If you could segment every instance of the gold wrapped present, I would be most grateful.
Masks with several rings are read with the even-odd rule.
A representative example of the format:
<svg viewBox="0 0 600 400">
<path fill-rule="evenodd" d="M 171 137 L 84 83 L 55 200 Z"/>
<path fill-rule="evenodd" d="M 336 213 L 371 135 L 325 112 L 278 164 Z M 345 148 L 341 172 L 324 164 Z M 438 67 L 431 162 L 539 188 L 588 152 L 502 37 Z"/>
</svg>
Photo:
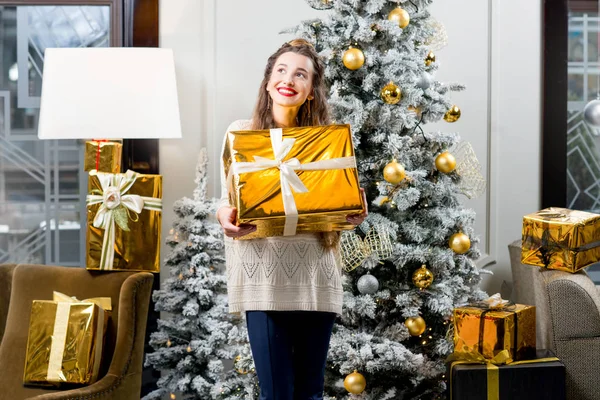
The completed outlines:
<svg viewBox="0 0 600 400">
<path fill-rule="evenodd" d="M 122 154 L 122 143 L 119 141 L 86 141 L 85 145 L 84 164 L 84 170 L 87 171 L 95 170 L 108 173 L 119 173 L 120 171 Z"/>
<path fill-rule="evenodd" d="M 347 214 L 361 213 L 364 208 L 363 200 L 360 190 L 351 134 L 348 124 L 324 126 L 249 131 L 228 131 L 223 156 L 224 166 L 229 185 L 230 204 L 237 208 L 237 224 L 257 224 L 257 231 L 242 238 L 247 239 L 272 236 L 289 236 L 304 232 L 336 231 L 354 228 L 346 219 Z"/>
<path fill-rule="evenodd" d="M 578 211 L 561 208 L 548 208 L 523 217 L 522 238 L 522 263 L 570 272 L 575 272 L 593 263 L 600 261 L 600 215 L 582 211 Z"/>
<path fill-rule="evenodd" d="M 90 174 L 87 201 L 88 206 L 86 248 L 87 259 L 86 268 L 92 270 L 126 270 L 160 272 L 161 219 L 162 199 L 162 176 L 139 174 L 130 170 L 123 174 L 111 174 L 92 171 Z"/>
<path fill-rule="evenodd" d="M 494 364 L 505 364 L 513 361 L 531 358 L 535 354 L 536 344 L 536 316 L 535 307 L 518 304 L 511 304 L 507 301 L 501 299 L 499 293 L 478 304 L 454 309 L 454 353 L 457 358 L 474 360 L 483 359 Z"/>
<path fill-rule="evenodd" d="M 111 298 L 88 299 L 80 301 L 60 293 L 55 292 L 53 301 L 34 300 L 32 306 L 28 336 L 27 349 L 23 381 L 25 385 L 59 386 L 66 383 L 86 385 L 97 381 L 100 366 L 103 346 L 103 341 L 108 314 L 111 309 Z"/>
</svg>

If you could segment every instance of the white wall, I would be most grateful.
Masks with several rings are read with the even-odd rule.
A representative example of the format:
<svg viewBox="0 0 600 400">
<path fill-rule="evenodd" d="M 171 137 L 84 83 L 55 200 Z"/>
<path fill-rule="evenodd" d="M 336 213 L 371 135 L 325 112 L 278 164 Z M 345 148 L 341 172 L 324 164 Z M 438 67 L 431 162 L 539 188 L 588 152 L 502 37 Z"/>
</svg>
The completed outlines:
<svg viewBox="0 0 600 400">
<path fill-rule="evenodd" d="M 492 80 L 493 94 L 492 134 L 493 140 L 491 150 L 495 168 L 491 176 L 496 196 L 494 209 L 496 223 L 494 228 L 498 252 L 498 264 L 490 268 L 496 275 L 488 286 L 496 291 L 501 280 L 511 281 L 507 246 L 510 242 L 521 238 L 522 216 L 540 209 L 541 200 L 541 132 L 542 50 L 542 0 L 529 0 L 525 2 L 517 0 L 493 0 L 494 8 L 492 12 L 496 21 L 494 31 Z"/>
<path fill-rule="evenodd" d="M 541 0 L 457 0 L 446 2 L 439 0 L 431 8 L 434 16 L 446 26 L 450 41 L 448 46 L 437 53 L 440 70 L 437 76 L 441 81 L 465 83 L 468 91 L 453 94 L 453 100 L 463 110 L 463 117 L 455 124 L 440 123 L 426 128 L 460 132 L 463 139 L 472 143 L 488 180 L 488 192 L 482 198 L 465 202 L 478 212 L 477 224 L 484 256 L 480 264 L 495 272 L 495 277 L 485 279 L 484 286 L 490 292 L 498 291 L 503 280 L 511 281 L 506 245 L 520 236 L 521 216 L 537 209 L 539 204 L 540 114 L 540 66 Z M 210 170 L 212 178 L 211 195 L 216 195 L 218 156 L 224 131 L 230 122 L 250 115 L 267 57 L 291 36 L 277 34 L 284 28 L 295 25 L 299 20 L 322 16 L 322 12 L 313 10 L 302 0 L 287 1 L 269 0 L 167 0 L 160 3 L 161 46 L 174 48 L 176 61 L 183 130 L 183 140 L 160 141 L 161 172 L 164 176 L 164 235 L 170 229 L 174 216 L 170 207 L 177 198 L 191 195 L 197 153 L 202 146 L 207 146 L 213 161 Z"/>
</svg>

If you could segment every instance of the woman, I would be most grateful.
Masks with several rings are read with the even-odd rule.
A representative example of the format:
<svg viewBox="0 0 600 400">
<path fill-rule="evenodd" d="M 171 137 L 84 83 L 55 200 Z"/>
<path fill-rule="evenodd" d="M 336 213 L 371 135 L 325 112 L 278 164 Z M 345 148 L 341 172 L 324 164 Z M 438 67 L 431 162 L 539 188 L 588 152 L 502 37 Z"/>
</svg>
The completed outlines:
<svg viewBox="0 0 600 400">
<path fill-rule="evenodd" d="M 337 233 L 300 234 L 290 237 L 276 237 L 248 240 L 231 240 L 256 231 L 255 225 L 235 225 L 236 210 L 229 205 L 226 179 L 221 165 L 222 196 L 217 216 L 226 236 L 229 312 L 246 312 L 249 339 L 259 380 L 260 400 L 314 400 L 323 398 L 325 364 L 333 325 L 336 315 L 342 313 L 342 296 L 341 271 L 336 262 L 337 240 L 325 240 L 337 237 Z M 252 120 L 248 121 L 240 120 L 231 124 L 227 131 L 325 125 L 330 122 L 323 82 L 324 66 L 310 42 L 298 39 L 282 45 L 268 60 Z M 367 216 L 366 212 L 347 216 L 347 220 L 357 226 Z"/>
</svg>

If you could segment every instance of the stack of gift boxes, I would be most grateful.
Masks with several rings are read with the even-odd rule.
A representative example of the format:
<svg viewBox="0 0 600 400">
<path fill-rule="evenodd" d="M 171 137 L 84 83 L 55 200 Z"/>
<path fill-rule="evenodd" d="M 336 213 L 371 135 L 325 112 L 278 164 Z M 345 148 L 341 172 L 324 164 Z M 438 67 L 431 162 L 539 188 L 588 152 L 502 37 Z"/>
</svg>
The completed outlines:
<svg viewBox="0 0 600 400">
<path fill-rule="evenodd" d="M 120 173 L 122 146 L 121 141 L 90 141 L 85 144 L 84 170 L 89 171 L 87 205 L 86 268 L 90 270 L 115 271 L 146 271 L 156 273 L 160 271 L 160 256 L 162 177 L 158 175 L 139 174 L 132 171 Z M 26 359 L 23 380 L 25 385 L 36 386 L 88 385 L 97 381 L 100 366 L 103 344 L 111 308 L 110 298 L 98 298 L 79 300 L 55 291 L 53 300 L 34 300 L 31 310 Z"/>
<path fill-rule="evenodd" d="M 455 351 L 448 360 L 449 399 L 492 399 L 496 400 L 535 399 L 561 400 L 565 398 L 565 367 L 550 351 L 536 349 L 536 334 L 535 307 L 509 303 L 496 295 L 484 302 L 454 309 L 454 339 Z M 600 245 L 596 242 L 600 231 L 600 215 L 561 208 L 548 208 L 523 217 L 522 240 L 522 262 L 529 265 L 574 273 L 587 266 L 600 261 Z"/>
<path fill-rule="evenodd" d="M 223 160 L 230 187 L 230 201 L 238 210 L 237 223 L 255 223 L 259 229 L 247 238 L 288 235 L 306 231 L 335 231 L 353 228 L 346 220 L 347 214 L 360 212 L 365 208 L 360 190 L 351 133 L 348 124 L 314 127 L 228 132 Z M 130 171 L 119 174 L 122 144 L 116 141 L 94 141 L 86 143 L 85 170 L 89 172 L 87 206 L 86 269 L 112 272 L 121 270 L 159 272 L 162 189 L 161 176 L 141 174 Z M 96 380 L 109 307 L 100 305 L 96 299 L 78 300 L 59 294 L 51 301 L 35 301 L 32 307 L 24 380 L 27 385 L 91 384 Z M 338 196 L 319 196 L 319 187 L 336 192 Z"/>
<path fill-rule="evenodd" d="M 520 400 L 531 399 L 564 400 L 565 392 L 565 377 L 564 366 L 550 351 L 542 350 L 536 351 L 536 307 L 512 303 L 503 299 L 497 294 L 480 303 L 454 309 L 454 352 L 448 360 L 449 399 L 496 400 Z"/>
</svg>

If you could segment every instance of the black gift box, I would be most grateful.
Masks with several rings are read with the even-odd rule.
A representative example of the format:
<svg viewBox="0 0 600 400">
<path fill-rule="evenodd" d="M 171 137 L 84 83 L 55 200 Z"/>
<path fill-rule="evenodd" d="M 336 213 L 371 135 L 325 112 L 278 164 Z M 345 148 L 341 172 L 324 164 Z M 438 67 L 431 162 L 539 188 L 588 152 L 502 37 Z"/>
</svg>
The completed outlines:
<svg viewBox="0 0 600 400">
<path fill-rule="evenodd" d="M 490 399 L 509 400 L 565 400 L 565 368 L 561 361 L 550 361 L 528 362 L 522 364 L 518 363 L 498 366 L 499 386 L 499 397 L 491 396 Z M 448 364 L 448 375 L 450 379 L 448 386 L 449 394 L 447 399 L 458 400 L 488 400 L 488 367 L 484 364 L 456 364 L 452 367 Z M 536 359 L 555 357 L 550 350 L 537 350 Z"/>
</svg>

